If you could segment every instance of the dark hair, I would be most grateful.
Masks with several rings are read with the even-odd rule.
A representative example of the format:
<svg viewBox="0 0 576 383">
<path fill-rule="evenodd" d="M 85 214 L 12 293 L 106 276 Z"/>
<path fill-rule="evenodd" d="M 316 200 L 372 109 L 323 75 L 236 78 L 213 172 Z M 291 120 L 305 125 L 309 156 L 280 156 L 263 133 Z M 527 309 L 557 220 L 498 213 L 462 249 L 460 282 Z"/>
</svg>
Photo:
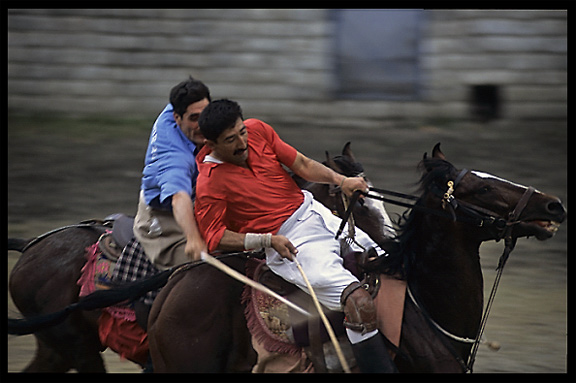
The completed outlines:
<svg viewBox="0 0 576 383">
<path fill-rule="evenodd" d="M 194 79 L 191 75 L 188 80 L 182 82 L 172 88 L 169 100 L 173 107 L 175 113 L 181 116 L 184 115 L 189 105 L 204 99 L 211 101 L 210 93 L 208 87 L 201 81 Z"/>
<path fill-rule="evenodd" d="M 226 99 L 220 99 L 212 102 L 204 109 L 199 118 L 198 123 L 202 133 L 206 139 L 216 142 L 218 138 L 224 131 L 233 127 L 239 118 L 243 120 L 242 112 L 241 108 L 237 102 Z"/>
</svg>

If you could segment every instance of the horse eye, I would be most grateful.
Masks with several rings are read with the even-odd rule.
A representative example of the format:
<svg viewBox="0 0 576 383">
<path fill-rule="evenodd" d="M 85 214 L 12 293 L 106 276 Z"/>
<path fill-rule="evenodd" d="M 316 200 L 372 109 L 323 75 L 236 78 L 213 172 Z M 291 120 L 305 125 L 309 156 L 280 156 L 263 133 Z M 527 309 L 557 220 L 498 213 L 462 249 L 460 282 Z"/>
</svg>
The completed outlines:
<svg viewBox="0 0 576 383">
<path fill-rule="evenodd" d="M 477 194 L 484 194 L 489 192 L 493 189 L 489 186 L 485 186 L 477 190 Z"/>
</svg>

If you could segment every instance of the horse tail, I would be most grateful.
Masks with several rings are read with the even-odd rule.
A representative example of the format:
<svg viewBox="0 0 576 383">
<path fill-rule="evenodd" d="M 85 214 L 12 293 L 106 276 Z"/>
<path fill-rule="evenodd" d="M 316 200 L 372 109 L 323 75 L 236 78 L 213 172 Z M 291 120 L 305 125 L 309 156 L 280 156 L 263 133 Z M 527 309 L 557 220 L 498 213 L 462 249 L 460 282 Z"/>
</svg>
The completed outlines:
<svg viewBox="0 0 576 383">
<path fill-rule="evenodd" d="M 156 274 L 149 278 L 121 285 L 105 290 L 98 290 L 86 296 L 82 297 L 79 301 L 72 304 L 57 312 L 38 316 L 19 319 L 8 318 L 8 334 L 15 335 L 23 335 L 30 334 L 62 322 L 67 318 L 70 313 L 80 310 L 93 310 L 103 308 L 127 301 L 133 301 L 150 291 L 163 287 L 168 281 L 170 276 L 177 268 L 172 268 Z"/>
<path fill-rule="evenodd" d="M 31 241 L 30 239 L 10 238 L 9 237 L 7 241 L 8 249 L 9 250 L 17 251 L 22 253 L 25 248 Z"/>
</svg>

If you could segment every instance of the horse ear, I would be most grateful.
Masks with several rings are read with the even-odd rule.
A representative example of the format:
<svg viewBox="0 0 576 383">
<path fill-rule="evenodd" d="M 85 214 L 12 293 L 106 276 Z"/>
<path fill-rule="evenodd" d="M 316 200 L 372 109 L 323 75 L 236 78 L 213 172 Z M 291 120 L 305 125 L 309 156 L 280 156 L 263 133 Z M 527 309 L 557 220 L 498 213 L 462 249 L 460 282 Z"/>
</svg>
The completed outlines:
<svg viewBox="0 0 576 383">
<path fill-rule="evenodd" d="M 329 154 L 329 152 L 327 151 L 325 152 L 326 156 L 326 166 L 339 173 L 342 173 L 341 169 L 339 167 Z"/>
<path fill-rule="evenodd" d="M 428 154 L 426 151 L 423 155 L 423 160 L 422 158 L 421 164 L 427 172 L 429 172 L 433 169 L 427 164 L 429 163 L 428 158 Z"/>
<path fill-rule="evenodd" d="M 354 155 L 350 147 L 351 146 L 351 142 L 347 142 L 344 147 L 342 151 L 342 155 L 345 156 L 349 157 L 352 161 L 352 162 L 356 162 L 355 156 Z"/>
<path fill-rule="evenodd" d="M 446 158 L 440 148 L 440 142 L 436 144 L 433 149 L 432 156 L 434 158 L 438 158 L 444 160 L 446 160 Z"/>
</svg>

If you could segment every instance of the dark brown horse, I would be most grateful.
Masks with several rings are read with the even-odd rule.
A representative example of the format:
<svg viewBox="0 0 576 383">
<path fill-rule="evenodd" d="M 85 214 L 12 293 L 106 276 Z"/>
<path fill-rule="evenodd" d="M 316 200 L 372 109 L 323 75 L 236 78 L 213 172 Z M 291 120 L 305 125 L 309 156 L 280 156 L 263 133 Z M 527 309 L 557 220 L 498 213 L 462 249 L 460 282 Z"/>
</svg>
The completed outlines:
<svg viewBox="0 0 576 383">
<path fill-rule="evenodd" d="M 446 160 L 437 145 L 431 158 L 424 158 L 421 164 L 423 175 L 421 180 L 422 196 L 400 226 L 399 246 L 404 262 L 411 299 L 406 302 L 400 347 L 396 359 L 399 370 L 407 372 L 463 372 L 467 370 L 468 357 L 479 329 L 483 305 L 483 281 L 479 255 L 479 245 L 484 241 L 505 239 L 508 245 L 520 237 L 534 236 L 541 240 L 550 238 L 565 217 L 565 209 L 557 198 L 484 173 L 457 169 Z M 248 371 L 255 359 L 242 318 L 235 322 L 243 308 L 238 302 L 242 288 L 241 284 L 222 275 L 205 265 L 182 272 L 169 282 L 155 302 L 149 321 L 149 336 L 152 356 L 156 370 L 161 372 Z M 243 268 L 243 259 L 235 258 L 236 267 Z M 519 216 L 512 218 L 513 211 Z"/>
<path fill-rule="evenodd" d="M 93 223 L 85 223 L 55 230 L 32 240 L 8 239 L 8 249 L 23 252 L 10 274 L 9 288 L 13 301 L 24 317 L 39 317 L 56 312 L 78 301 L 79 289 L 77 284 L 82 268 L 86 262 L 85 249 L 94 244 L 109 226 L 104 226 Z M 69 314 L 61 323 L 34 333 L 37 343 L 37 349 L 34 358 L 24 371 L 29 372 L 64 372 L 74 369 L 80 372 L 106 372 L 101 353 L 104 349 L 98 337 L 97 322 L 101 311 L 85 311 L 79 310 Z M 362 166 L 356 162 L 348 142 L 340 155 L 332 159 L 327 155 L 327 165 L 347 176 L 357 175 L 363 171 Z M 316 198 L 332 209 L 342 214 L 344 210 L 339 190 L 329 190 L 327 185 L 308 184 L 301 180 L 296 180 L 304 187 L 309 188 Z M 374 215 L 372 205 L 368 204 L 355 206 L 358 226 L 367 228 L 376 238 L 383 238 L 375 229 L 373 217 L 382 215 L 381 209 Z M 223 280 L 222 287 L 229 292 L 228 299 L 233 299 L 234 286 L 230 287 L 230 278 L 208 267 L 203 266 L 207 280 Z M 236 307 L 240 301 L 236 301 L 229 307 Z M 235 259 L 231 258 L 225 262 L 236 263 Z"/>
<path fill-rule="evenodd" d="M 463 372 L 472 347 L 469 339 L 475 339 L 480 325 L 483 303 L 483 281 L 479 257 L 479 246 L 483 241 L 504 239 L 508 248 L 520 237 L 533 236 L 541 240 L 550 238 L 565 218 L 565 209 L 557 198 L 484 173 L 457 169 L 445 159 L 437 145 L 431 158 L 425 157 L 421 164 L 423 175 L 421 179 L 422 195 L 400 226 L 398 239 L 399 253 L 403 258 L 410 294 L 416 300 L 406 299 L 400 347 L 395 360 L 401 371 L 444 372 Z M 239 300 L 241 284 L 204 264 L 174 274 L 155 301 L 149 321 L 149 333 L 153 360 L 157 371 L 185 372 L 249 371 L 255 356 L 250 344 Z M 242 271 L 244 261 L 243 257 L 230 257 L 228 263 Z"/>
<path fill-rule="evenodd" d="M 484 173 L 457 169 L 447 161 L 437 145 L 431 158 L 425 157 L 421 164 L 423 174 L 420 182 L 422 194 L 415 206 L 401 223 L 398 240 L 399 252 L 403 258 L 410 293 L 405 305 L 402 332 L 396 363 L 402 372 L 465 372 L 471 366 L 468 361 L 473 343 L 478 333 L 483 309 L 483 278 L 480 265 L 479 246 L 483 241 L 504 239 L 509 247 L 520 237 L 534 236 L 541 240 L 551 238 L 565 217 L 565 209 L 557 198 Z M 249 371 L 255 360 L 255 354 L 250 346 L 239 299 L 243 285 L 204 265 L 178 273 L 165 287 L 154 304 L 149 322 L 149 335 L 152 357 L 157 372 Z M 244 259 L 237 257 L 233 261 L 238 269 L 244 268 Z"/>
</svg>

